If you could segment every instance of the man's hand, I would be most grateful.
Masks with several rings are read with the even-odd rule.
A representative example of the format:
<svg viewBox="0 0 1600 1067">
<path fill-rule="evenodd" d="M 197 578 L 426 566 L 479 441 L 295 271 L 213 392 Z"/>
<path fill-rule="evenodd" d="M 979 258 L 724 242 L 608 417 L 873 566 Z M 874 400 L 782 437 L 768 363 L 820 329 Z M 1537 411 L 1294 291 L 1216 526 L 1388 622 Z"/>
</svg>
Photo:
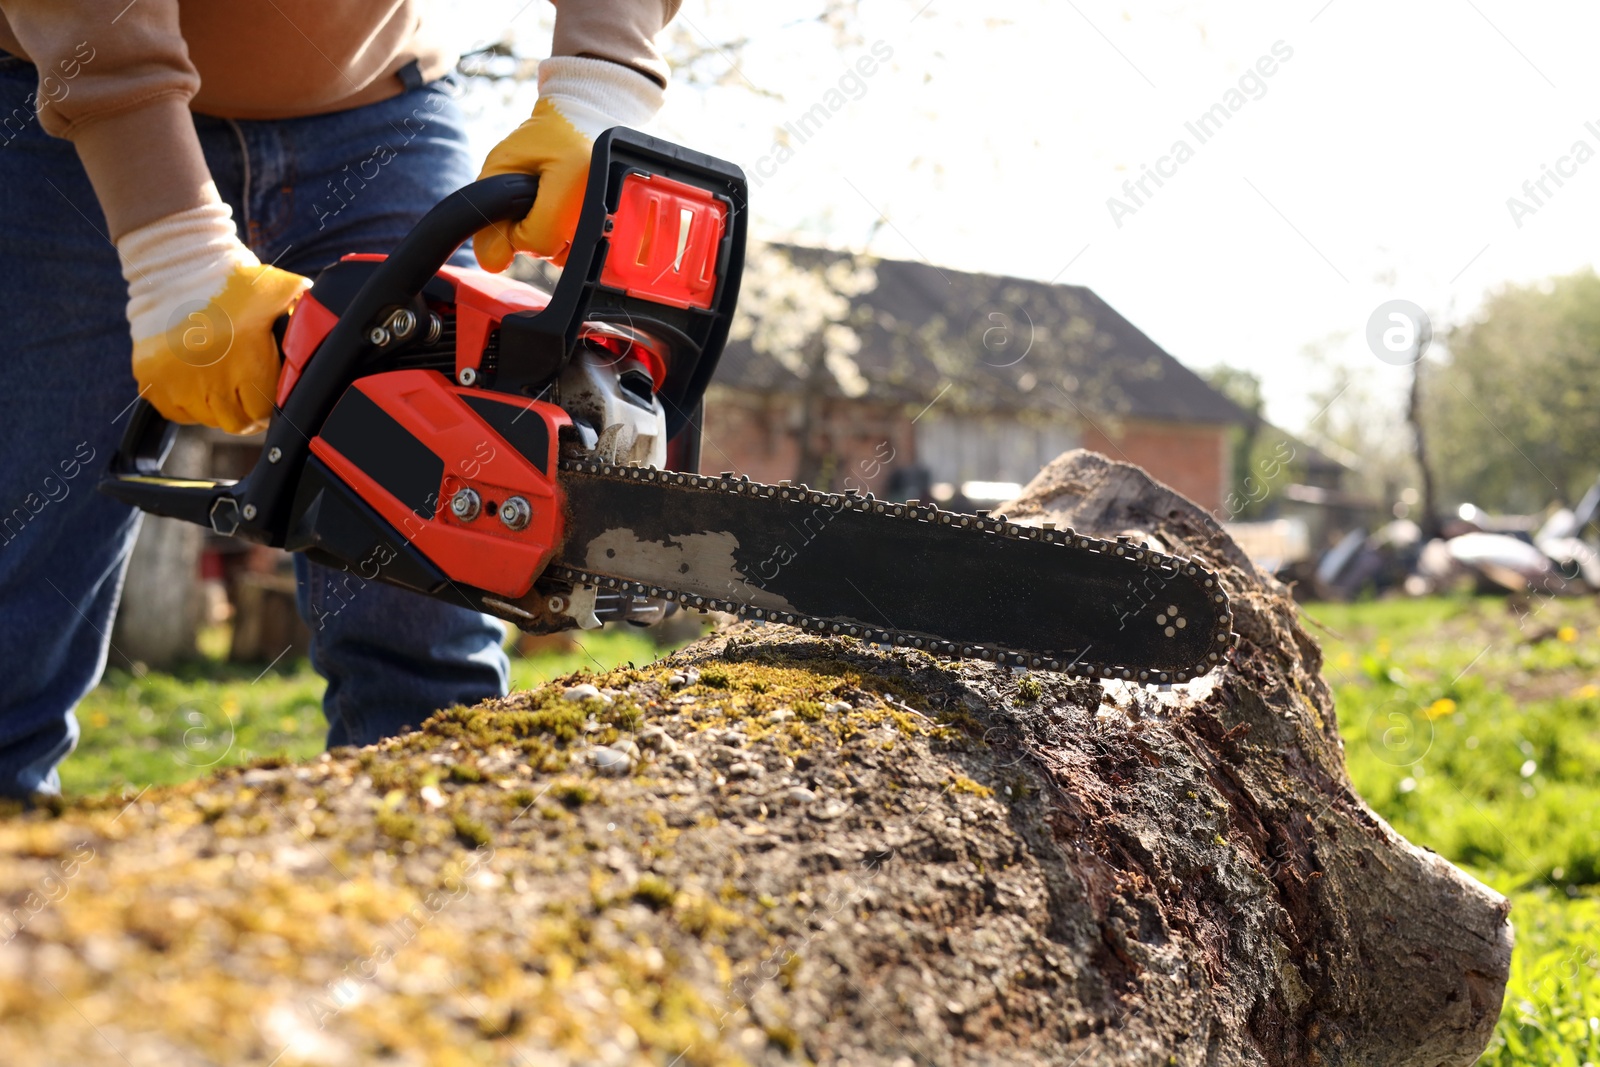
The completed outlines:
<svg viewBox="0 0 1600 1067">
<path fill-rule="evenodd" d="M 216 202 L 173 215 L 128 233 L 117 242 L 130 295 L 127 312 L 133 341 L 133 372 L 143 394 L 166 418 L 183 423 L 198 423 L 245 435 L 263 428 L 272 411 L 280 361 L 272 325 L 311 283 L 309 279 L 265 265 L 236 238 L 229 207 Z"/>
<path fill-rule="evenodd" d="M 600 59 L 581 57 L 554 57 L 539 64 L 540 95 L 531 116 L 489 153 L 479 178 L 514 172 L 539 176 L 539 188 L 531 212 L 520 222 L 497 224 L 478 233 L 473 246 L 481 267 L 500 272 L 510 265 L 515 251 L 525 251 L 564 264 L 582 204 L 593 143 L 600 133 L 615 125 L 638 126 L 648 122 L 659 109 L 664 91 L 650 78 L 626 66 Z"/>
</svg>

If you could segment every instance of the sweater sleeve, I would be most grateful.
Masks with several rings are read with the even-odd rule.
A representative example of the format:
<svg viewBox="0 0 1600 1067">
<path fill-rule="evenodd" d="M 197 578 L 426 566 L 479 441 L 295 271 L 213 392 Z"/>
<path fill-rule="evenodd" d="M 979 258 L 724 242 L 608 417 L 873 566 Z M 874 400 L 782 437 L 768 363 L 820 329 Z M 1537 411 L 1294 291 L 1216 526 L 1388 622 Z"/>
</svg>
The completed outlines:
<svg viewBox="0 0 1600 1067">
<path fill-rule="evenodd" d="M 214 200 L 216 196 L 188 106 L 200 83 L 179 27 L 178 0 L 0 0 L 0 7 L 13 35 L 41 74 L 36 107 L 44 130 L 72 141 L 95 190 L 113 240 L 152 221 Z"/>
<path fill-rule="evenodd" d="M 667 82 L 668 68 L 653 40 L 679 10 L 681 0 L 562 0 L 558 7 L 553 36 L 552 55 L 594 57 L 628 66 L 646 75 L 663 87 Z"/>
</svg>

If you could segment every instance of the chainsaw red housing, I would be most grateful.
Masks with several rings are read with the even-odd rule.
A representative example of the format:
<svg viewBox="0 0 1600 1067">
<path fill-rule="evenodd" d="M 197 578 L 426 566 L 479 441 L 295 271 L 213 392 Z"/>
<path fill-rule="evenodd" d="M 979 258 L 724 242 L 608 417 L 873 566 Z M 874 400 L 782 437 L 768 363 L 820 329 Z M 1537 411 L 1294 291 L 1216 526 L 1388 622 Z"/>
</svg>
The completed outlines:
<svg viewBox="0 0 1600 1067">
<path fill-rule="evenodd" d="M 397 370 L 360 378 L 346 392 L 311 445 L 311 453 L 450 580 L 511 599 L 524 597 L 562 543 L 563 501 L 555 479 L 560 431 L 571 423 L 563 409 L 544 402 L 456 386 L 436 370 Z M 525 524 L 514 527 L 499 514 L 502 504 L 519 497 L 528 505 Z M 465 489 L 476 494 L 477 510 L 463 519 L 451 510 L 451 501 Z"/>
<path fill-rule="evenodd" d="M 162 473 L 175 429 L 149 402 L 136 401 L 100 490 L 144 511 L 208 527 L 217 534 L 287 549 L 329 566 L 536 627 L 561 627 L 577 617 L 555 617 L 533 586 L 570 537 L 557 457 L 604 432 L 586 421 L 616 414 L 612 400 L 642 399 L 647 386 L 633 371 L 647 369 L 669 469 L 697 471 L 704 396 L 726 341 L 743 269 L 747 188 L 738 167 L 618 126 L 596 136 L 567 261 L 550 292 L 507 278 L 447 264 L 484 225 L 523 219 L 539 198 L 537 175 L 503 174 L 473 182 L 431 207 L 385 255 L 351 255 L 324 269 L 292 314 L 274 325 L 284 357 L 272 418 L 255 465 L 237 479 L 175 478 Z M 616 380 L 593 377 L 611 367 Z M 573 405 L 571 417 L 551 401 Z"/>
<path fill-rule="evenodd" d="M 428 312 L 439 319 L 441 364 L 435 369 L 390 370 L 356 379 L 311 443 L 311 453 L 449 581 L 515 600 L 525 595 L 563 543 L 562 502 L 554 476 L 560 431 L 572 421 L 559 406 L 488 389 L 459 386 L 458 379 L 476 380 L 492 375 L 493 338 L 506 314 L 544 310 L 549 295 L 522 282 L 477 270 L 444 265 L 438 272 L 452 299 L 427 299 Z M 339 317 L 311 291 L 295 307 L 282 338 L 283 362 L 276 403 L 283 406 Z M 645 339 L 591 323 L 579 335 L 596 346 L 642 361 L 659 390 L 667 375 L 667 358 Z M 532 513 L 525 526 L 509 527 L 497 512 L 502 503 L 520 496 Z M 476 494 L 479 512 L 464 520 L 451 511 L 451 501 L 464 489 Z M 335 270 L 363 264 L 382 263 L 382 255 L 357 254 L 344 256 Z M 720 232 L 720 220 L 696 223 Z"/>
<path fill-rule="evenodd" d="M 454 330 L 457 379 L 463 369 L 481 370 L 491 335 L 507 313 L 542 310 L 549 304 L 548 294 L 521 281 L 475 269 L 445 265 L 437 273 L 454 288 L 454 301 L 437 309 Z M 314 290 L 303 296 L 290 314 L 282 342 L 283 361 L 276 401 L 280 407 L 286 402 L 304 368 L 338 320 L 337 314 L 318 301 Z M 382 262 L 384 255 L 349 254 L 340 259 L 340 264 Z"/>
<path fill-rule="evenodd" d="M 710 309 L 717 287 L 717 256 L 727 224 L 728 203 L 706 189 L 654 174 L 635 173 L 625 176 L 620 188 L 611 232 L 612 252 L 604 263 L 601 282 L 634 297 L 673 307 Z"/>
</svg>

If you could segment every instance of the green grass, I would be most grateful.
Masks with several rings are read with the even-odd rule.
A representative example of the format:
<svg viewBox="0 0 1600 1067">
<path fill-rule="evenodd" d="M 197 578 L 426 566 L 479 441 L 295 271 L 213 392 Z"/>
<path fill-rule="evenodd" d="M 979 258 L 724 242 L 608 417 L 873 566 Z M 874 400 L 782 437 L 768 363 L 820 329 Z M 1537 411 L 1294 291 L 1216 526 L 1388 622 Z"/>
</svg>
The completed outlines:
<svg viewBox="0 0 1600 1067">
<path fill-rule="evenodd" d="M 215 767 L 245 763 L 260 756 L 281 755 L 300 760 L 322 751 L 326 727 L 321 714 L 321 697 L 325 684 L 304 660 L 276 665 L 270 671 L 206 661 L 186 665 L 174 673 L 148 671 L 140 678 L 123 669 L 111 669 L 77 709 L 81 732 L 78 748 L 59 768 L 65 793 L 83 794 L 179 782 L 200 776 Z"/>
<path fill-rule="evenodd" d="M 578 671 L 604 673 L 623 663 L 646 664 L 666 655 L 680 645 L 658 646 L 646 632 L 633 627 L 620 626 L 576 637 L 582 647 L 567 653 L 545 653 L 535 657 L 512 657 L 512 690 L 533 688 L 555 677 Z"/>
<path fill-rule="evenodd" d="M 1349 770 L 1359 791 L 1400 833 L 1448 857 L 1512 899 L 1517 938 L 1511 981 L 1495 1036 L 1481 1063 L 1492 1067 L 1600 1064 L 1600 767 L 1600 612 L 1592 601 L 1535 601 L 1516 610 L 1504 600 L 1463 598 L 1310 606 L 1306 615 L 1328 628 L 1318 633 L 1327 657 L 1325 674 L 1334 691 Z"/>
<path fill-rule="evenodd" d="M 208 638 L 201 647 L 212 654 L 170 672 L 146 671 L 139 677 L 125 669 L 111 669 L 77 709 L 82 735 L 77 749 L 60 768 L 65 793 L 80 795 L 180 782 L 201 776 L 216 767 L 244 764 L 269 755 L 305 760 L 323 750 L 326 730 L 320 704 L 325 684 L 305 659 L 286 660 L 269 668 L 222 663 L 221 654 L 227 642 Z M 580 649 L 512 658 L 512 689 L 525 689 L 573 671 L 603 672 L 625 662 L 648 663 L 671 650 L 657 646 L 646 632 L 627 628 L 608 629 L 579 636 Z"/>
</svg>

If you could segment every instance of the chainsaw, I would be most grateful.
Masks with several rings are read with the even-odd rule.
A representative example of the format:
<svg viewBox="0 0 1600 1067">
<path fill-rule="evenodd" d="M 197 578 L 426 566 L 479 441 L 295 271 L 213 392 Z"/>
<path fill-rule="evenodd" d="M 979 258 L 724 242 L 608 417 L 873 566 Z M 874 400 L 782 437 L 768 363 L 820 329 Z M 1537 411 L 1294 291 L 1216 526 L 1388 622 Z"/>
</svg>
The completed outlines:
<svg viewBox="0 0 1600 1067">
<path fill-rule="evenodd" d="M 742 277 L 747 214 L 745 177 L 735 165 L 620 127 L 598 137 L 569 258 L 551 290 L 447 263 L 460 246 L 486 224 L 519 219 L 532 207 L 538 179 L 509 174 L 468 184 L 433 207 L 388 255 L 351 254 L 324 270 L 277 328 L 284 362 L 259 461 L 238 481 L 168 477 L 162 470 L 176 427 L 139 400 L 101 490 L 146 512 L 204 525 L 217 533 L 304 553 L 315 561 L 499 617 L 533 633 L 653 621 L 678 608 L 706 610 L 940 655 L 1152 684 L 1188 681 L 1219 663 L 1233 641 L 1228 599 L 1212 573 L 1126 537 L 1107 541 L 1066 529 L 1010 523 L 1003 515 L 954 513 L 931 504 L 699 473 L 703 398 L 726 340 Z"/>
</svg>

